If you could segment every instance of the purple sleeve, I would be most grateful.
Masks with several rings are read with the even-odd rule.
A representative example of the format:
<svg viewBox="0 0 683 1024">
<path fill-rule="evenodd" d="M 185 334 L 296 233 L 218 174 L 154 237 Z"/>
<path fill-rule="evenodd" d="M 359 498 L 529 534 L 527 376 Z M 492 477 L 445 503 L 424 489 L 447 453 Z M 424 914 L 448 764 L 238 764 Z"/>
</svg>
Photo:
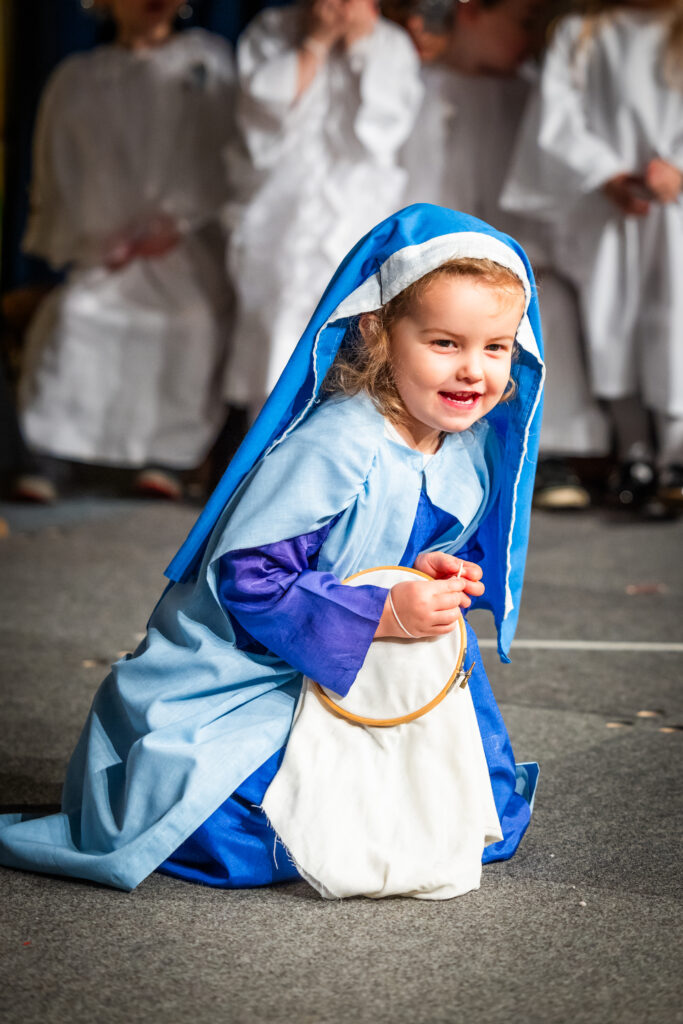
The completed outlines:
<svg viewBox="0 0 683 1024">
<path fill-rule="evenodd" d="M 316 568 L 319 550 L 332 524 L 319 531 L 261 547 L 230 552 L 222 556 L 219 563 L 218 590 L 222 605 L 249 636 L 304 674 L 343 696 L 347 693 L 363 663 L 379 622 L 386 599 L 387 589 L 373 586 L 346 587 L 331 573 L 318 572 Z"/>
</svg>

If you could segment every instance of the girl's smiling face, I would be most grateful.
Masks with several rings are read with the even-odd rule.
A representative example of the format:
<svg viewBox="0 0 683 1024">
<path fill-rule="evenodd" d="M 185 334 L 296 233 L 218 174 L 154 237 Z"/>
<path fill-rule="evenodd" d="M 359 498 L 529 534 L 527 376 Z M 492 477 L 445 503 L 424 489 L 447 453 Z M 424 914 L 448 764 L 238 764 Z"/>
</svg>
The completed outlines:
<svg viewBox="0 0 683 1024">
<path fill-rule="evenodd" d="M 461 432 L 488 413 L 500 400 L 508 386 L 515 337 L 524 309 L 524 294 L 521 282 L 518 292 L 488 283 L 471 276 L 443 276 L 431 282 L 407 314 L 390 327 L 391 357 L 395 383 L 407 414 L 398 427 L 412 446 L 423 451 L 436 451 L 441 432 Z"/>
</svg>

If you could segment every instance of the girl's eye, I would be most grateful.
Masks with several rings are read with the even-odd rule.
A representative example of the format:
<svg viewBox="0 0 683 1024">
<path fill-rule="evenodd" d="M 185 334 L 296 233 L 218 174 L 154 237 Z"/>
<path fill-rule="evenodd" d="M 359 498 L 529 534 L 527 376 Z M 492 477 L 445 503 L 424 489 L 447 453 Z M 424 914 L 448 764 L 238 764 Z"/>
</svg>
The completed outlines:
<svg viewBox="0 0 683 1024">
<path fill-rule="evenodd" d="M 496 353 L 501 351 L 505 351 L 505 346 L 500 343 L 491 343 L 486 346 L 486 350 L 492 352 Z"/>
<path fill-rule="evenodd" d="M 436 347 L 442 348 L 450 348 L 455 347 L 455 342 L 449 339 L 437 339 L 432 342 Z"/>
</svg>

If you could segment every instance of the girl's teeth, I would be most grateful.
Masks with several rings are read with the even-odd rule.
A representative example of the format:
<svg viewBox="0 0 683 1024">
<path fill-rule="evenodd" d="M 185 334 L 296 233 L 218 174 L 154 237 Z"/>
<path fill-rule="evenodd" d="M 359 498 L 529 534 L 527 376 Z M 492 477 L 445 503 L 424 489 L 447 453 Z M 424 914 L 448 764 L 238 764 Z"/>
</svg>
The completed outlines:
<svg viewBox="0 0 683 1024">
<path fill-rule="evenodd" d="M 464 392 L 457 393 L 446 393 L 447 398 L 461 402 L 467 401 L 469 402 L 473 401 L 476 397 L 476 393 Z"/>
</svg>

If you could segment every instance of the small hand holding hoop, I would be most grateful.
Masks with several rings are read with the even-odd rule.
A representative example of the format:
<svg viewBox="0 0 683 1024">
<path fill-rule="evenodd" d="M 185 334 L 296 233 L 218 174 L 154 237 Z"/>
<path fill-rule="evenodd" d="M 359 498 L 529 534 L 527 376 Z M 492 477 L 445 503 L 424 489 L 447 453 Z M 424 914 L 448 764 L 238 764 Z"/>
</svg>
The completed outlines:
<svg viewBox="0 0 683 1024">
<path fill-rule="evenodd" d="M 470 607 L 473 598 L 479 598 L 484 592 L 481 568 L 477 565 L 439 550 L 422 552 L 416 559 L 413 569 L 419 578 L 414 582 L 402 582 L 395 585 L 387 596 L 384 610 L 375 634 L 376 639 L 391 637 L 415 640 L 436 636 L 453 630 L 462 612 Z"/>
<path fill-rule="evenodd" d="M 375 585 L 387 590 L 386 611 L 392 616 L 391 627 L 393 632 L 382 638 L 383 643 L 371 643 L 364 662 L 347 694 L 341 696 L 314 683 L 316 695 L 327 709 L 357 725 L 382 728 L 403 725 L 420 718 L 433 710 L 454 690 L 453 700 L 460 688 L 465 688 L 471 674 L 463 669 L 468 635 L 463 618 L 459 613 L 452 625 L 423 636 L 412 635 L 397 616 L 391 594 L 393 587 L 437 588 L 438 593 L 447 594 L 448 580 L 437 581 L 413 569 L 393 565 L 365 570 L 343 581 L 350 586 Z M 397 626 L 412 641 L 409 645 L 397 633 Z M 396 600 L 401 613 L 405 618 L 402 603 Z"/>
</svg>

